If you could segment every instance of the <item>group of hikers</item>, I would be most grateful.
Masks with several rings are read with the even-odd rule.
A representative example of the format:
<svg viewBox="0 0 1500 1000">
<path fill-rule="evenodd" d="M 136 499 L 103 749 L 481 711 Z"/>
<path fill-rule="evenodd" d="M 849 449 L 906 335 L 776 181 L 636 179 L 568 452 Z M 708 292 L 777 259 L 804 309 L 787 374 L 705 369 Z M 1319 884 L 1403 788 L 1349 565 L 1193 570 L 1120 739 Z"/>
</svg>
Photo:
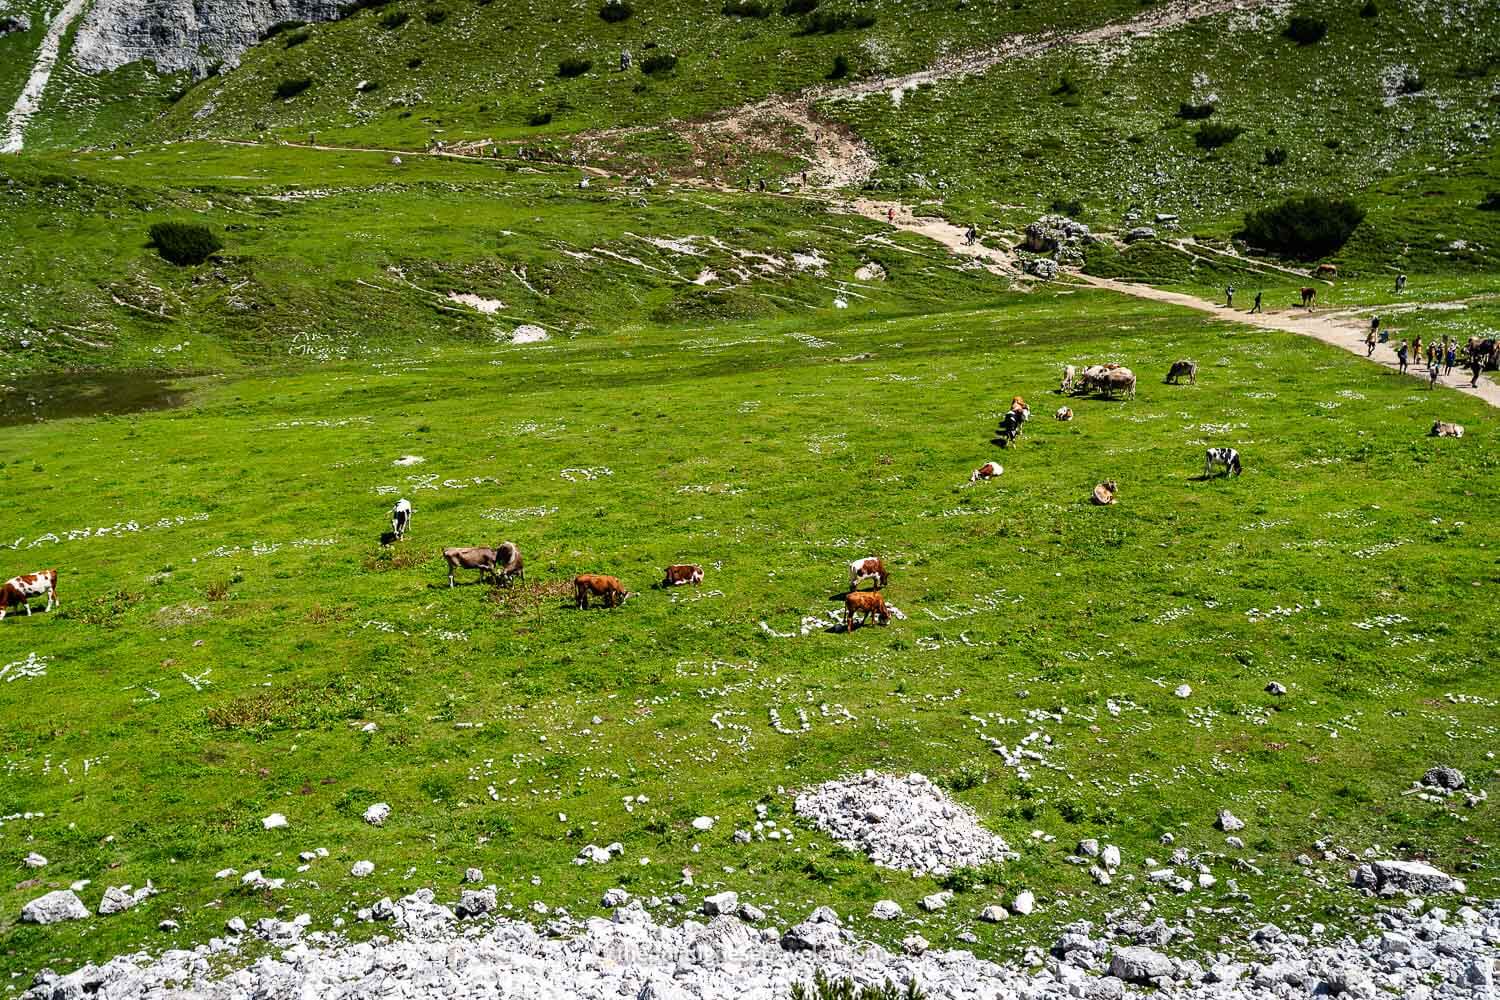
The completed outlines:
<svg viewBox="0 0 1500 1000">
<path fill-rule="evenodd" d="M 1435 384 L 1440 374 L 1450 374 L 1458 356 L 1458 342 L 1445 334 L 1441 343 L 1435 340 L 1429 341 L 1425 348 L 1425 360 L 1430 384 Z M 1412 363 L 1420 364 L 1424 363 L 1424 349 L 1421 336 L 1415 336 L 1410 343 L 1404 339 L 1399 342 L 1396 351 L 1400 371 L 1405 374 Z M 1367 355 L 1373 352 L 1379 318 L 1373 316 L 1370 330 L 1366 337 Z M 1469 366 L 1473 371 L 1472 385 L 1476 385 L 1482 365 L 1474 358 Z"/>
</svg>

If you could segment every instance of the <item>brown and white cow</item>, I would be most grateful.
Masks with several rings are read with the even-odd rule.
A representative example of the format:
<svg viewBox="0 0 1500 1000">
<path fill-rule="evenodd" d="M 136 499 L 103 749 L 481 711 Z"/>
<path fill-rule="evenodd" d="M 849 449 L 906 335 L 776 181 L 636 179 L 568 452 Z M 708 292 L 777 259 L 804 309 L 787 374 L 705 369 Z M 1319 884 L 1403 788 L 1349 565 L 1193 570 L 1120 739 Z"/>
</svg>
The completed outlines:
<svg viewBox="0 0 1500 1000">
<path fill-rule="evenodd" d="M 1075 365 L 1068 364 L 1064 366 L 1059 392 L 1064 393 L 1071 392 L 1074 388 L 1077 373 Z"/>
<path fill-rule="evenodd" d="M 663 588 L 690 584 L 696 586 L 700 585 L 704 576 L 704 572 L 701 566 L 693 564 L 681 564 L 667 566 L 662 584 Z"/>
<path fill-rule="evenodd" d="M 1114 504 L 1118 490 L 1117 483 L 1113 480 L 1107 480 L 1096 485 L 1091 494 L 1091 502 L 1097 505 L 1109 505 Z"/>
<path fill-rule="evenodd" d="M 584 610 L 588 610 L 590 596 L 602 598 L 607 608 L 613 608 L 622 603 L 628 595 L 621 581 L 613 576 L 590 574 L 576 575 L 573 581 L 576 607 Z"/>
<path fill-rule="evenodd" d="M 1003 473 L 1003 467 L 998 463 L 991 461 L 982 465 L 971 474 L 971 483 L 976 482 L 982 479 L 987 480 L 997 477 Z"/>
<path fill-rule="evenodd" d="M 1460 438 L 1464 437 L 1464 430 L 1463 426 L 1458 424 L 1440 421 L 1435 421 L 1430 432 L 1430 436 Z"/>
<path fill-rule="evenodd" d="M 54 607 L 61 607 L 56 592 L 57 571 L 53 568 L 13 577 L 0 586 L 0 621 L 4 621 L 8 608 L 19 604 L 25 608 L 28 617 L 31 613 L 30 600 L 46 595 L 47 599 L 46 611 L 52 611 Z"/>
<path fill-rule="evenodd" d="M 861 625 L 867 624 L 872 613 L 880 625 L 888 625 L 892 618 L 880 591 L 854 591 L 845 596 L 846 617 L 846 632 L 852 632 L 854 627 L 854 616 L 858 613 L 862 613 Z"/>
<path fill-rule="evenodd" d="M 1066 406 L 1062 406 L 1054 414 L 1056 420 L 1063 422 L 1072 421 L 1074 414 L 1070 407 Z"/>
<path fill-rule="evenodd" d="M 888 581 L 888 574 L 881 559 L 877 557 L 868 557 L 850 562 L 849 573 L 849 588 L 852 592 L 857 588 L 859 583 L 867 579 L 875 580 L 876 586 L 871 590 L 878 590 L 884 588 Z"/>
</svg>

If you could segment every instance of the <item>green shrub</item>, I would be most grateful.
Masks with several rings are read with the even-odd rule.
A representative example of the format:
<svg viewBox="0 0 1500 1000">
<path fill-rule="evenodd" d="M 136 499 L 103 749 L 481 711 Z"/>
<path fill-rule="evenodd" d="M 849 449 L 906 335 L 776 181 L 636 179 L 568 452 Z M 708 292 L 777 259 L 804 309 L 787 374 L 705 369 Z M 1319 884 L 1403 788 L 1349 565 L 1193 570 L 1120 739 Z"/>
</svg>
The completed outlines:
<svg viewBox="0 0 1500 1000">
<path fill-rule="evenodd" d="M 403 11 L 398 11 L 389 13 L 382 17 L 380 23 L 383 28 L 390 30 L 396 29 L 406 24 L 410 19 L 410 13 Z"/>
<path fill-rule="evenodd" d="M 422 57 L 413 57 L 407 60 L 407 68 L 415 70 L 421 67 L 424 61 Z"/>
<path fill-rule="evenodd" d="M 569 57 L 559 61 L 557 75 L 564 78 L 573 78 L 583 75 L 591 69 L 593 64 L 591 60 L 579 57 Z"/>
<path fill-rule="evenodd" d="M 845 78 L 850 74 L 850 67 L 849 62 L 846 56 L 841 53 L 835 56 L 832 68 L 827 78 L 831 80 L 837 80 Z"/>
<path fill-rule="evenodd" d="M 1177 117 L 1187 120 L 1199 120 L 1206 119 L 1212 115 L 1215 110 L 1215 106 L 1212 102 L 1200 104 L 1180 103 Z"/>
<path fill-rule="evenodd" d="M 800 33 L 804 35 L 831 34 L 846 30 L 859 30 L 871 27 L 877 22 L 874 14 L 844 10 L 816 9 L 805 21 Z"/>
<path fill-rule="evenodd" d="M 1066 199 L 1059 197 L 1053 199 L 1050 206 L 1051 211 L 1076 219 L 1083 215 L 1086 206 L 1078 198 Z"/>
<path fill-rule="evenodd" d="M 287 49 L 293 48 L 310 40 L 311 36 L 310 32 L 306 31 L 302 31 L 289 35 L 286 39 L 284 46 Z"/>
<path fill-rule="evenodd" d="M 188 266 L 201 264 L 223 247 L 222 242 L 209 226 L 203 224 L 167 221 L 152 224 L 149 229 L 150 242 L 162 258 L 178 266 Z"/>
<path fill-rule="evenodd" d="M 1228 144 L 1244 132 L 1243 128 L 1215 122 L 1209 122 L 1200 126 L 1194 134 L 1194 141 L 1199 148 L 1206 149 L 1215 149 Z"/>
<path fill-rule="evenodd" d="M 340 8 L 339 17 L 346 18 L 367 9 L 372 10 L 380 9 L 390 4 L 394 0 L 356 0 Z"/>
<path fill-rule="evenodd" d="M 284 78 L 275 89 L 275 96 L 280 99 L 290 99 L 302 93 L 311 87 L 313 81 L 310 77 Z"/>
<path fill-rule="evenodd" d="M 268 27 L 261 35 L 261 40 L 269 40 L 289 31 L 295 30 L 306 26 L 306 22 L 302 20 L 290 19 L 277 22 Z"/>
<path fill-rule="evenodd" d="M 722 9 L 723 15 L 748 18 L 764 19 L 772 13 L 772 9 L 769 5 L 758 0 L 726 0 Z"/>
<path fill-rule="evenodd" d="M 545 126 L 551 123 L 553 119 L 553 114 L 549 111 L 539 111 L 531 114 L 528 118 L 528 125 L 535 127 Z"/>
<path fill-rule="evenodd" d="M 1500 191 L 1490 191 L 1486 195 L 1476 206 L 1480 211 L 1500 211 Z"/>
<path fill-rule="evenodd" d="M 1277 205 L 1246 213 L 1244 229 L 1237 235 L 1252 246 L 1304 260 L 1322 258 L 1341 248 L 1365 217 L 1365 211 L 1350 200 L 1318 195 L 1291 198 Z"/>
<path fill-rule="evenodd" d="M 817 968 L 811 986 L 801 983 L 793 983 L 789 994 L 790 1000 L 926 1000 L 926 996 L 917 985 L 914 979 L 908 980 L 904 988 L 898 988 L 888 978 L 882 986 L 860 986 L 851 978 L 830 981 L 823 969 Z"/>
<path fill-rule="evenodd" d="M 641 61 L 641 69 L 644 74 L 651 76 L 663 75 L 675 69 L 679 58 L 675 55 L 668 53 L 654 53 Z"/>
<path fill-rule="evenodd" d="M 784 16 L 796 16 L 809 13 L 817 8 L 821 0 L 785 0 L 781 11 Z"/>
<path fill-rule="evenodd" d="M 438 9 L 425 11 L 424 18 L 429 25 L 438 25 L 444 22 L 448 16 L 447 10 Z"/>
<path fill-rule="evenodd" d="M 609 0 L 599 9 L 599 17 L 608 23 L 619 23 L 627 20 L 633 16 L 634 11 L 632 6 L 625 0 Z"/>
<path fill-rule="evenodd" d="M 1286 162 L 1288 155 L 1287 151 L 1283 148 L 1279 147 L 1267 148 L 1264 152 L 1261 163 L 1266 166 L 1278 166 Z"/>
<path fill-rule="evenodd" d="M 1378 16 L 1378 8 L 1373 0 L 1366 0 L 1359 12 L 1359 17 L 1367 19 L 1371 19 Z"/>
<path fill-rule="evenodd" d="M 1052 96 L 1061 96 L 1065 97 L 1079 95 L 1079 90 L 1075 84 L 1067 76 L 1063 76 L 1059 79 L 1059 83 L 1049 92 Z"/>
<path fill-rule="evenodd" d="M 1303 46 L 1315 44 L 1327 35 L 1327 21 L 1321 18 L 1304 15 L 1298 15 L 1292 17 L 1283 33 L 1285 37 Z"/>
</svg>

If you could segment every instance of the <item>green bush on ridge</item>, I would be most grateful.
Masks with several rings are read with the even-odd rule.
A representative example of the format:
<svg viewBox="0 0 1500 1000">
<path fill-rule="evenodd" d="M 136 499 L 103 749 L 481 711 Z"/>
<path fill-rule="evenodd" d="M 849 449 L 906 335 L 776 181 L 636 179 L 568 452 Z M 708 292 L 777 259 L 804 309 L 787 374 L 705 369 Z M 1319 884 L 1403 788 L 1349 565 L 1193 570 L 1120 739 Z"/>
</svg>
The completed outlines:
<svg viewBox="0 0 1500 1000">
<path fill-rule="evenodd" d="M 153 223 L 149 229 L 150 242 L 162 258 L 177 266 L 191 266 L 203 263 L 223 246 L 222 242 L 210 227 L 203 224 L 172 221 Z"/>
</svg>

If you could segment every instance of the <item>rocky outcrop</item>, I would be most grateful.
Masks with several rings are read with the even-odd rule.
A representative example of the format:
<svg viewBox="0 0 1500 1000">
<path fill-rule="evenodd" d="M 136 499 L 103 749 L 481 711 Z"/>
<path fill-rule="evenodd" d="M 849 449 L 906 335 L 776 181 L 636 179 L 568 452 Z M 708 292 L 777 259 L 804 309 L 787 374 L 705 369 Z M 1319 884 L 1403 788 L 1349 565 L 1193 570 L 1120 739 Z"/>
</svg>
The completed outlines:
<svg viewBox="0 0 1500 1000">
<path fill-rule="evenodd" d="M 9 15 L 0 15 L 0 38 L 13 33 L 25 32 L 31 30 L 31 20 L 26 14 L 11 14 Z"/>
<path fill-rule="evenodd" d="M 200 75 L 215 63 L 237 65 L 240 55 L 259 40 L 267 28 L 284 20 L 325 21 L 336 19 L 343 4 L 333 0 L 144 0 L 95 0 L 80 24 L 72 49 L 72 62 L 82 70 L 93 73 L 108 71 L 136 62 L 151 61 L 159 72 L 191 71 Z"/>
</svg>

